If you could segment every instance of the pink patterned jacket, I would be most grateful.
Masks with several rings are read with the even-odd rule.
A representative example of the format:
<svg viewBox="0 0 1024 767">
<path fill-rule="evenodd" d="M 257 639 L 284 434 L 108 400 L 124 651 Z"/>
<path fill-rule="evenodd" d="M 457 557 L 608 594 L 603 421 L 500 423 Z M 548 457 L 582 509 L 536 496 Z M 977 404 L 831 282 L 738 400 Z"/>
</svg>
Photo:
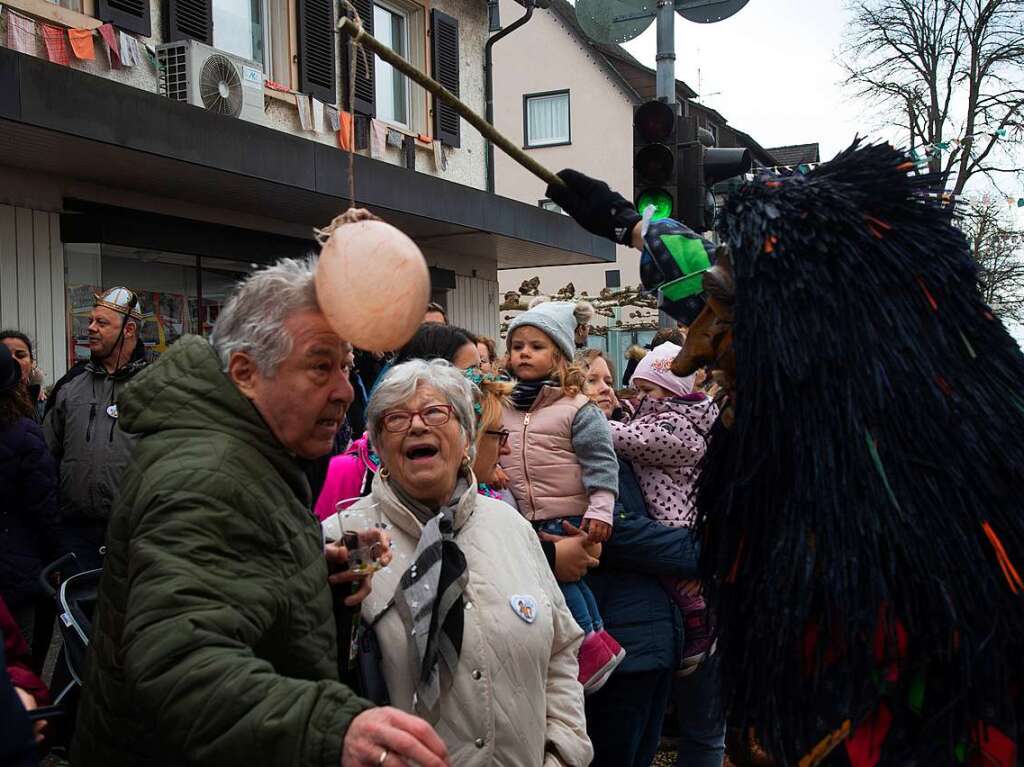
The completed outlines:
<svg viewBox="0 0 1024 767">
<path fill-rule="evenodd" d="M 718 414 L 717 406 L 703 393 L 693 393 L 681 398 L 655 399 L 647 396 L 641 401 L 634 415 L 626 422 L 610 422 L 615 450 L 618 455 L 632 464 L 651 516 L 666 525 L 676 527 L 688 527 L 693 524 L 695 513 L 693 487 L 698 475 L 698 464 L 705 452 L 707 435 Z"/>
</svg>

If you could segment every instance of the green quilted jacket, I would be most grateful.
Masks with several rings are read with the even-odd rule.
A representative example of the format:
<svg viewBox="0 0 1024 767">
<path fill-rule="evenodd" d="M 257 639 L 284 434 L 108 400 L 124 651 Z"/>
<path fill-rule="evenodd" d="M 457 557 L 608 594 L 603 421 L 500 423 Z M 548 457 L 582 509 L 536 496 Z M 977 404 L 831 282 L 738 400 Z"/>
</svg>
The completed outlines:
<svg viewBox="0 0 1024 767">
<path fill-rule="evenodd" d="M 350 719 L 371 705 L 337 681 L 337 642 L 319 524 L 310 511 L 310 489 L 299 461 L 275 440 L 258 413 L 227 378 L 207 341 L 188 335 L 130 383 L 119 400 L 121 428 L 140 437 L 113 510 L 72 760 L 76 767 L 136 765 L 339 766 L 342 743 Z"/>
</svg>

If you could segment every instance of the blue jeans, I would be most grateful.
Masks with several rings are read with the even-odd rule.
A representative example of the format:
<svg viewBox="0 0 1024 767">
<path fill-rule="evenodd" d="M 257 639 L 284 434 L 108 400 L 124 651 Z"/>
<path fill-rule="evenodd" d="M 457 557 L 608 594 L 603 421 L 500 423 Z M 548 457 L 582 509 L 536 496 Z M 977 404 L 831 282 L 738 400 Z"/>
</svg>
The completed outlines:
<svg viewBox="0 0 1024 767">
<path fill-rule="evenodd" d="M 710 657 L 690 676 L 674 679 L 673 693 L 679 726 L 679 743 L 676 767 L 722 767 L 724 761 L 726 725 L 721 703 L 719 667 L 719 655 L 715 654 Z"/>
<path fill-rule="evenodd" d="M 592 592 L 583 579 L 576 582 L 558 583 L 571 613 L 586 635 L 603 627 L 603 622 L 595 599 Z M 562 519 L 554 519 L 535 524 L 538 530 L 555 535 L 565 535 L 562 525 Z M 580 516 L 566 519 L 572 524 L 578 527 L 581 523 Z"/>
<path fill-rule="evenodd" d="M 562 583 L 558 584 L 565 598 L 568 607 L 574 618 L 586 634 L 599 630 L 603 627 L 602 620 L 594 597 L 590 589 L 583 580 L 573 583 Z"/>
</svg>

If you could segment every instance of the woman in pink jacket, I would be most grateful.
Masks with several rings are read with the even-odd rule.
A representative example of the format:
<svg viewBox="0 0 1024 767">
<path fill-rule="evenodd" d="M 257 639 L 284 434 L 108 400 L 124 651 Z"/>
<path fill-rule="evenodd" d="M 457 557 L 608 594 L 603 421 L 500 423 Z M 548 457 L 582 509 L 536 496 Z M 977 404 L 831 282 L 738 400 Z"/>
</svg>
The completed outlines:
<svg viewBox="0 0 1024 767">
<path fill-rule="evenodd" d="M 690 528 L 695 516 L 693 488 L 706 447 L 706 437 L 718 414 L 717 407 L 705 394 L 693 391 L 693 376 L 682 378 L 671 373 L 671 364 L 680 350 L 677 344 L 666 342 L 656 347 L 638 363 L 630 382 L 642 397 L 633 414 L 626 422 L 610 422 L 616 452 L 632 463 L 651 516 L 667 526 Z M 685 642 L 678 674 L 684 676 L 692 673 L 713 648 L 707 609 L 696 582 L 687 580 L 678 581 L 670 579 L 665 585 L 683 613 L 685 629 Z"/>
</svg>

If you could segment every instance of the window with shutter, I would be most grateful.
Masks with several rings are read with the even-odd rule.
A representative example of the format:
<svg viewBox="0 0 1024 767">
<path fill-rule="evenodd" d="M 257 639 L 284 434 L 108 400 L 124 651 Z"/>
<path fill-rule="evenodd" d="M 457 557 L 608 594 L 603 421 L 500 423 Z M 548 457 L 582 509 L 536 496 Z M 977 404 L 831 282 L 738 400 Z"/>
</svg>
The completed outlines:
<svg viewBox="0 0 1024 767">
<path fill-rule="evenodd" d="M 432 72 L 434 79 L 455 95 L 460 95 L 459 58 L 459 20 L 433 8 L 431 14 Z M 453 108 L 439 99 L 434 98 L 434 137 L 447 145 L 458 148 L 461 142 L 461 129 L 459 115 Z"/>
<path fill-rule="evenodd" d="M 212 0 L 166 0 L 165 7 L 165 32 L 166 42 L 174 42 L 187 39 L 194 39 L 212 46 Z"/>
<path fill-rule="evenodd" d="M 336 103 L 334 25 L 333 0 L 297 0 L 299 90 L 328 104 Z"/>
<path fill-rule="evenodd" d="M 97 0 L 97 16 L 102 21 L 111 23 L 125 30 L 148 37 L 152 34 L 150 8 L 149 0 Z"/>
<path fill-rule="evenodd" d="M 355 63 L 354 101 L 352 105 L 348 106 L 350 84 L 349 79 L 349 66 L 351 61 L 349 36 L 344 32 L 342 38 L 343 43 L 341 69 L 343 78 L 342 95 L 343 102 L 353 113 L 372 117 L 376 116 L 375 105 L 375 79 L 374 56 L 367 52 L 365 57 L 361 51 L 356 52 Z M 372 0 L 350 0 L 358 13 L 365 32 L 374 35 L 374 8 Z"/>
</svg>

